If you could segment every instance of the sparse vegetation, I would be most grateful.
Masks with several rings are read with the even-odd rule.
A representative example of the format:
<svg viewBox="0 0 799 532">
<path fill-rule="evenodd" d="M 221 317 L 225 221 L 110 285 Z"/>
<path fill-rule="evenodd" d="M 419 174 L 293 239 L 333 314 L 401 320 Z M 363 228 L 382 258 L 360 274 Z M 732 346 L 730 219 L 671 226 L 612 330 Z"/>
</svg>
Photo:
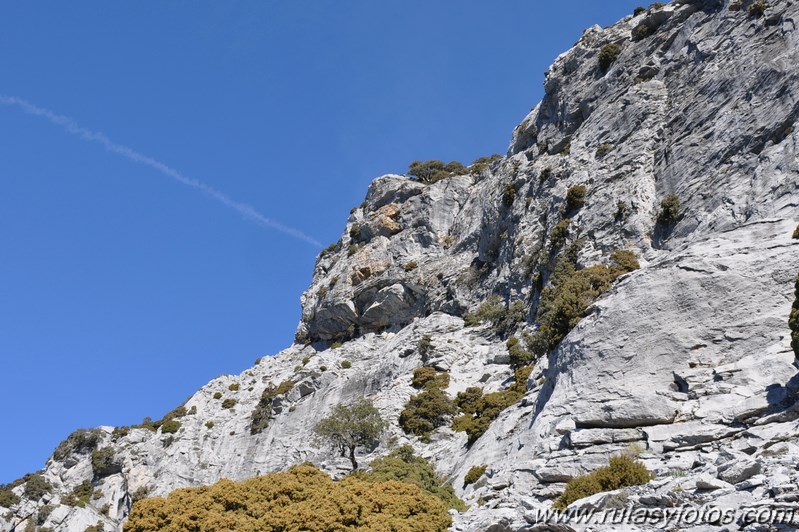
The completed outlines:
<svg viewBox="0 0 799 532">
<path fill-rule="evenodd" d="M 89 502 L 94 491 L 94 487 L 91 481 L 85 479 L 81 484 L 77 485 L 68 495 L 62 497 L 61 502 L 63 504 L 75 507 L 85 507 Z"/>
<path fill-rule="evenodd" d="M 763 17 L 768 6 L 767 2 L 763 0 L 757 0 L 749 6 L 748 11 L 749 15 L 755 18 L 759 18 Z"/>
<path fill-rule="evenodd" d="M 510 208 L 513 204 L 515 200 L 517 192 L 515 187 L 513 183 L 507 183 L 503 189 L 502 198 L 502 203 L 506 208 Z"/>
<path fill-rule="evenodd" d="M 122 472 L 122 466 L 116 459 L 114 451 L 112 447 L 103 447 L 92 452 L 91 461 L 93 471 L 95 476 L 99 478 Z"/>
<path fill-rule="evenodd" d="M 610 43 L 601 47 L 598 57 L 598 61 L 599 67 L 602 71 L 606 71 L 612 63 L 616 61 L 621 52 L 621 48 L 618 44 Z"/>
<path fill-rule="evenodd" d="M 475 175 L 481 174 L 481 173 L 490 168 L 492 164 L 498 161 L 502 160 L 502 156 L 498 154 L 494 154 L 487 157 L 481 157 L 477 159 L 470 165 L 468 169 L 470 174 Z"/>
<path fill-rule="evenodd" d="M 557 262 L 551 278 L 551 284 L 542 291 L 540 298 L 537 319 L 539 326 L 538 331 L 528 337 L 527 344 L 534 357 L 542 356 L 555 347 L 582 318 L 587 308 L 603 294 L 620 275 L 637 269 L 638 263 L 634 253 L 626 250 L 618 250 L 611 255 L 611 265 L 600 264 L 577 270 L 572 253 L 565 253 Z"/>
<path fill-rule="evenodd" d="M 663 199 L 661 203 L 661 207 L 658 216 L 658 222 L 667 225 L 675 224 L 681 218 L 681 211 L 680 213 L 681 205 L 678 196 L 674 194 L 670 194 Z"/>
<path fill-rule="evenodd" d="M 430 354 L 433 352 L 434 348 L 432 344 L 432 339 L 430 335 L 424 334 L 417 344 L 417 348 L 421 357 L 423 361 L 426 361 Z"/>
<path fill-rule="evenodd" d="M 799 225 L 797 225 L 797 226 L 793 232 L 792 237 L 794 239 L 799 239 Z"/>
<path fill-rule="evenodd" d="M 230 409 L 234 408 L 237 403 L 236 399 L 230 398 L 226 398 L 222 403 L 221 407 L 224 409 Z"/>
<path fill-rule="evenodd" d="M 217 399 L 221 399 L 223 395 L 221 392 L 218 391 L 213 394 L 213 398 L 219 400 Z"/>
<path fill-rule="evenodd" d="M 597 147 L 595 154 L 596 158 L 602 158 L 609 153 L 614 149 L 614 145 L 609 143 L 600 143 Z"/>
<path fill-rule="evenodd" d="M 404 265 L 404 269 L 407 273 L 408 272 L 415 270 L 418 266 L 416 262 L 416 261 L 411 260 Z"/>
<path fill-rule="evenodd" d="M 236 483 L 228 480 L 223 480 L 211 486 L 176 490 L 167 497 L 143 500 L 134 504 L 124 532 L 185 532 L 184 523 L 203 523 L 204 527 L 222 530 L 254 530 L 326 532 L 333 530 L 382 530 L 445 532 L 452 522 L 444 502 L 415 484 L 393 480 L 381 482 L 371 482 L 354 475 L 337 482 L 308 463 L 291 468 L 288 472 L 273 473 Z"/>
<path fill-rule="evenodd" d="M 52 487 L 48 481 L 43 478 L 40 474 L 37 473 L 24 476 L 25 481 L 24 494 L 26 498 L 37 501 L 41 499 L 46 494 L 52 492 Z"/>
<path fill-rule="evenodd" d="M 228 389 L 231 391 L 238 391 L 240 388 L 240 384 L 238 383 L 233 383 L 229 385 Z"/>
<path fill-rule="evenodd" d="M 422 389 L 433 386 L 443 389 L 448 388 L 450 376 L 448 372 L 439 372 L 435 369 L 430 367 L 420 367 L 413 370 L 412 386 L 417 389 Z"/>
<path fill-rule="evenodd" d="M 378 482 L 395 481 L 414 484 L 418 486 L 426 492 L 437 497 L 449 508 L 464 512 L 468 507 L 456 496 L 452 487 L 447 484 L 446 479 L 438 476 L 433 465 L 423 458 L 419 457 L 414 454 L 412 446 L 404 445 L 386 456 L 375 460 L 370 463 L 371 471 L 367 473 L 361 472 L 356 473 L 354 477 L 370 482 Z"/>
<path fill-rule="evenodd" d="M 609 464 L 586 475 L 575 478 L 568 482 L 565 490 L 552 506 L 556 509 L 562 511 L 570 504 L 576 500 L 602 492 L 614 490 L 629 486 L 646 484 L 655 477 L 644 465 L 628 456 L 616 456 L 610 458 Z"/>
<path fill-rule="evenodd" d="M 617 207 L 616 212 L 614 215 L 614 221 L 619 222 L 626 221 L 629 216 L 631 211 L 630 206 L 628 206 L 626 202 L 620 200 L 617 203 Z"/>
<path fill-rule="evenodd" d="M 86 430 L 88 429 L 79 429 L 70 434 L 67 438 L 58 445 L 53 454 L 53 459 L 61 461 L 73 453 L 86 454 L 96 449 L 102 439 L 100 431 L 97 429 Z"/>
<path fill-rule="evenodd" d="M 410 163 L 407 174 L 414 177 L 421 182 L 427 184 L 432 184 L 443 179 L 457 175 L 462 175 L 467 173 L 466 169 L 460 162 L 454 161 L 446 164 L 439 160 L 428 160 L 426 161 L 414 161 Z"/>
<path fill-rule="evenodd" d="M 162 434 L 172 434 L 177 433 L 181 426 L 181 422 L 173 419 L 163 423 L 161 426 L 161 430 Z"/>
<path fill-rule="evenodd" d="M 645 12 L 646 10 L 644 7 L 640 6 L 639 6 L 635 8 L 633 13 L 635 17 Z"/>
<path fill-rule="evenodd" d="M 426 387 L 423 391 L 410 399 L 400 414 L 399 423 L 406 433 L 419 436 L 423 442 L 428 442 L 432 433 L 436 428 L 446 425 L 451 416 L 456 413 L 456 407 L 445 391 L 434 385 Z"/>
<path fill-rule="evenodd" d="M 350 369 L 352 366 L 351 362 L 348 360 L 343 360 L 341 363 L 341 367 L 344 369 Z"/>
<path fill-rule="evenodd" d="M 506 307 L 499 296 L 494 295 L 484 302 L 473 312 L 467 313 L 464 317 L 464 322 L 467 327 L 473 327 L 485 322 L 489 322 L 497 334 L 503 336 L 515 329 L 519 323 L 525 321 L 527 313 L 527 309 L 523 301 L 516 301 Z"/>
<path fill-rule="evenodd" d="M 550 243 L 551 249 L 555 250 L 561 248 L 565 243 L 569 234 L 569 228 L 571 223 L 571 219 L 566 218 L 556 224 L 551 231 L 550 236 Z"/>
<path fill-rule="evenodd" d="M 517 337 L 513 336 L 506 341 L 506 347 L 509 353 L 511 366 L 515 368 L 526 366 L 532 363 L 533 359 L 532 353 L 525 349 Z"/>
<path fill-rule="evenodd" d="M 654 29 L 650 25 L 646 23 L 642 23 L 633 28 L 631 34 L 633 41 L 638 41 L 644 39 L 648 37 L 654 33 Z"/>
<path fill-rule="evenodd" d="M 467 473 L 464 478 L 464 487 L 474 483 L 482 477 L 487 469 L 487 465 L 472 466 Z"/>
<path fill-rule="evenodd" d="M 386 423 L 381 417 L 379 412 L 370 401 L 364 399 L 349 405 L 336 405 L 330 415 L 320 421 L 314 429 L 319 442 L 327 443 L 336 450 L 350 459 L 353 471 L 357 469 L 356 450 L 361 447 L 372 448 L 377 444 L 386 427 Z"/>
<path fill-rule="evenodd" d="M 566 210 L 570 212 L 578 210 L 584 206 L 587 193 L 587 188 L 581 184 L 579 185 L 574 185 L 568 189 L 566 197 Z"/>
<path fill-rule="evenodd" d="M 214 429 L 212 428 L 216 425 L 215 424 L 213 421 L 209 420 L 210 421 L 206 421 L 205 425 L 207 429 Z"/>
<path fill-rule="evenodd" d="M 473 444 L 489 427 L 492 422 L 499 416 L 501 412 L 521 399 L 527 389 L 526 382 L 532 370 L 531 366 L 516 369 L 514 377 L 514 383 L 505 390 L 484 394 L 482 388 L 476 387 L 471 387 L 462 392 L 458 393 L 455 403 L 462 414 L 452 420 L 452 429 L 456 431 L 462 431 L 467 433 L 469 445 Z"/>
<path fill-rule="evenodd" d="M 0 507 L 9 508 L 17 504 L 22 500 L 12 491 L 13 485 L 0 485 Z"/>
<path fill-rule="evenodd" d="M 275 386 L 270 382 L 263 391 L 258 403 L 251 414 L 250 431 L 253 435 L 262 432 L 268 425 L 271 418 L 273 406 L 273 402 L 276 397 L 287 394 L 294 387 L 294 382 L 290 380 L 286 380 Z M 303 363 L 308 363 L 304 358 Z"/>
</svg>

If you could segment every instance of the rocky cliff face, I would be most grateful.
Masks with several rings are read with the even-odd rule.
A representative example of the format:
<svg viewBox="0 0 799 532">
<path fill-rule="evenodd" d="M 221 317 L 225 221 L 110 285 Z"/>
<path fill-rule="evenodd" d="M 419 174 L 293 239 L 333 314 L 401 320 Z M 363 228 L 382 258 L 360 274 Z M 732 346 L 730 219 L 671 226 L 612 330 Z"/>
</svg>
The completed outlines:
<svg viewBox="0 0 799 532">
<path fill-rule="evenodd" d="M 341 239 L 317 259 L 312 285 L 302 297 L 302 319 L 294 345 L 239 375 L 219 377 L 193 395 L 177 413 L 180 427 L 172 434 L 137 427 L 124 432 L 107 426 L 72 438 L 48 462 L 41 475 L 53 488 L 37 501 L 23 483 L 12 490 L 21 500 L 0 513 L 0 531 L 33 527 L 43 505 L 52 507 L 37 525 L 78 532 L 99 522 L 108 530 L 119 530 L 135 494 L 163 495 L 176 488 L 250 477 L 309 460 L 335 475 L 347 471 L 349 461 L 313 444 L 313 426 L 337 404 L 368 396 L 392 424 L 382 445 L 360 462 L 386 453 L 389 446 L 409 442 L 447 477 L 472 508 L 454 516 L 453 530 L 515 530 L 531 521 L 535 510 L 549 508 L 568 480 L 607 463 L 607 458 L 634 447 L 657 479 L 623 493 L 628 504 L 657 507 L 709 503 L 725 507 L 799 506 L 799 377 L 787 322 L 793 298 L 799 242 L 791 238 L 799 213 L 799 137 L 794 124 L 799 114 L 799 36 L 795 29 L 799 5 L 789 0 L 770 1 L 762 15 L 752 1 L 682 0 L 629 16 L 609 28 L 590 27 L 572 49 L 557 58 L 546 76 L 546 95 L 515 130 L 507 155 L 430 185 L 393 174 L 374 180 L 362 205 L 351 213 Z M 403 432 L 397 422 L 402 407 L 415 392 L 410 383 L 413 369 L 425 365 L 450 372 L 449 396 L 474 385 L 495 392 L 513 380 L 504 339 L 490 326 L 465 327 L 463 316 L 494 295 L 524 305 L 511 333 L 536 332 L 539 301 L 558 260 L 570 252 L 578 268 L 604 263 L 616 249 L 635 250 L 642 267 L 618 279 L 559 344 L 535 362 L 523 399 L 503 412 L 472 446 L 464 433 L 441 427 L 427 444 Z M 252 419 L 266 385 L 292 381 L 259 409 L 267 427 L 253 434 Z M 672 193 L 679 198 L 681 217 L 673 223 L 657 222 L 661 200 Z M 63 504 L 68 493 L 88 479 L 96 491 L 83 506 Z M 91 449 L 113 448 L 112 467 L 99 474 Z M 583 184 L 588 192 L 583 207 L 565 204 L 568 188 Z M 475 465 L 487 465 L 486 475 L 464 489 L 463 476 Z M 574 503 L 602 507 L 612 503 L 606 494 Z M 611 55 L 616 44 L 618 55 L 605 69 L 599 65 L 599 54 Z M 429 335 L 431 347 L 422 354 L 418 342 Z"/>
</svg>

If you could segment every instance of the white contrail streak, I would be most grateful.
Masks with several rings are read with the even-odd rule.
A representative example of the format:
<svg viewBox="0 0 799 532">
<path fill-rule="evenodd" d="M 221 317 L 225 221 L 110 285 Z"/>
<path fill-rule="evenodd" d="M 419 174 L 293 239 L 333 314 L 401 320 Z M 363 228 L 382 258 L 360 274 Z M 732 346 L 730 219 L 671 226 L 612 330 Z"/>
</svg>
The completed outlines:
<svg viewBox="0 0 799 532">
<path fill-rule="evenodd" d="M 266 227 L 271 228 L 320 248 L 324 246 L 319 241 L 307 235 L 298 229 L 288 226 L 264 216 L 251 206 L 234 200 L 225 194 L 202 182 L 184 175 L 178 171 L 155 159 L 140 153 L 126 146 L 113 142 L 103 133 L 90 130 L 81 126 L 72 119 L 37 106 L 21 98 L 0 95 L 0 104 L 18 107 L 27 114 L 44 118 L 53 124 L 61 127 L 69 133 L 84 140 L 100 144 L 109 152 L 122 156 L 132 161 L 149 167 L 164 175 L 172 178 L 182 184 L 202 192 L 229 208 L 233 209 L 249 220 Z"/>
</svg>

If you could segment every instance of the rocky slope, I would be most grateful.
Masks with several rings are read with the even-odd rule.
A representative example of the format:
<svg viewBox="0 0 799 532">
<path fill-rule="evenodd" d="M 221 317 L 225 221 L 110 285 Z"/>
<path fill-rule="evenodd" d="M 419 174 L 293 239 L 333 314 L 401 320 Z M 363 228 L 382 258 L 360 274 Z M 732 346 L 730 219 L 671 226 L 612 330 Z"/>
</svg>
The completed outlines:
<svg viewBox="0 0 799 532">
<path fill-rule="evenodd" d="M 454 516 L 453 530 L 514 530 L 533 522 L 535 510 L 548 509 L 569 479 L 602 466 L 610 456 L 633 449 L 656 477 L 650 484 L 575 502 L 573 507 L 603 507 L 620 502 L 647 507 L 713 504 L 723 507 L 799 507 L 799 380 L 787 319 L 794 296 L 799 241 L 790 238 L 799 218 L 798 132 L 799 40 L 795 27 L 799 5 L 789 0 L 770 1 L 761 17 L 755 1 L 682 0 L 632 15 L 607 28 L 590 27 L 572 49 L 558 57 L 546 75 L 546 95 L 516 129 L 507 155 L 430 185 L 393 174 L 374 180 L 362 205 L 351 213 L 341 239 L 317 259 L 312 284 L 302 298 L 302 319 L 295 344 L 239 375 L 216 378 L 190 398 L 179 412 L 177 431 L 102 428 L 72 436 L 48 462 L 41 475 L 53 488 L 40 497 L 23 482 L 11 490 L 21 500 L 0 511 L 0 531 L 33 529 L 37 526 L 80 532 L 98 523 L 106 530 L 119 530 L 134 496 L 166 494 L 174 488 L 212 483 L 221 478 L 242 479 L 310 460 L 334 475 L 347 472 L 349 462 L 314 444 L 312 427 L 337 404 L 368 396 L 392 424 L 382 444 L 363 463 L 406 441 L 435 464 L 472 508 Z M 505 410 L 471 447 L 465 433 L 439 427 L 428 444 L 404 433 L 397 422 L 401 409 L 414 393 L 410 379 L 413 369 L 427 364 L 450 372 L 449 396 L 475 385 L 490 391 L 504 389 L 513 378 L 504 339 L 489 325 L 465 327 L 463 315 L 496 294 L 507 304 L 523 301 L 523 317 L 513 325 L 517 336 L 536 330 L 537 307 L 557 260 L 579 240 L 578 266 L 606 263 L 615 249 L 636 251 L 642 267 L 618 279 L 556 348 L 537 360 L 522 400 Z M 252 416 L 267 384 L 295 383 L 268 404 L 264 431 L 251 433 Z M 657 223 L 661 200 L 671 193 L 680 198 L 682 217 L 674 224 Z M 90 479 L 94 491 L 83 506 L 63 504 L 75 487 Z M 566 206 L 567 190 L 576 184 L 588 187 L 584 207 Z M 600 51 L 611 43 L 619 46 L 618 56 L 605 70 L 599 66 Z M 489 466 L 480 481 L 463 488 L 463 477 L 473 465 Z M 109 468 L 92 461 L 92 449 L 113 448 Z M 567 216 L 571 221 L 565 236 L 552 229 Z M 429 335 L 432 347 L 423 358 L 418 342 Z M 739 521 L 727 527 L 759 529 Z M 631 528 L 657 530 L 663 527 L 642 524 Z"/>
</svg>

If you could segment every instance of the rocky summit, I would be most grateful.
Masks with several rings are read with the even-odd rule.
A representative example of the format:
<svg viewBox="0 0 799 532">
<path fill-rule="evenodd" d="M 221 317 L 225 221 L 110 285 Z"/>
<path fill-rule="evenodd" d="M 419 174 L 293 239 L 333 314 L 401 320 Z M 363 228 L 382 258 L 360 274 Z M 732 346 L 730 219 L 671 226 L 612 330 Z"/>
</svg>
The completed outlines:
<svg viewBox="0 0 799 532">
<path fill-rule="evenodd" d="M 556 58 L 546 75 L 544 97 L 515 129 L 506 155 L 482 158 L 470 166 L 418 163 L 416 177 L 386 175 L 373 180 L 362 204 L 351 212 L 340 240 L 318 255 L 311 285 L 302 297 L 302 316 L 293 345 L 240 374 L 217 377 L 159 422 L 77 431 L 58 447 L 44 469 L 0 490 L 0 530 L 122 530 L 133 501 L 224 479 L 242 480 L 309 462 L 338 479 L 350 472 L 350 460 L 316 441 L 313 428 L 337 406 L 369 398 L 388 425 L 377 447 L 357 449 L 361 467 L 407 443 L 431 463 L 469 508 L 451 512 L 451 530 L 796 530 L 796 524 L 757 524 L 753 510 L 799 512 L 799 371 L 789 323 L 797 282 L 799 243 L 799 130 L 799 3 L 792 0 L 677 0 L 640 9 L 608 28 L 588 27 L 574 47 Z M 735 509 L 732 519 L 687 519 L 669 524 L 643 521 L 612 525 L 540 522 L 553 505 L 568 510 L 703 508 Z M 598 470 L 621 454 L 651 471 L 649 480 L 569 500 L 561 498 L 568 481 Z M 425 388 L 446 404 L 438 417 L 427 415 L 419 387 L 419 367 L 444 378 Z"/>
</svg>

